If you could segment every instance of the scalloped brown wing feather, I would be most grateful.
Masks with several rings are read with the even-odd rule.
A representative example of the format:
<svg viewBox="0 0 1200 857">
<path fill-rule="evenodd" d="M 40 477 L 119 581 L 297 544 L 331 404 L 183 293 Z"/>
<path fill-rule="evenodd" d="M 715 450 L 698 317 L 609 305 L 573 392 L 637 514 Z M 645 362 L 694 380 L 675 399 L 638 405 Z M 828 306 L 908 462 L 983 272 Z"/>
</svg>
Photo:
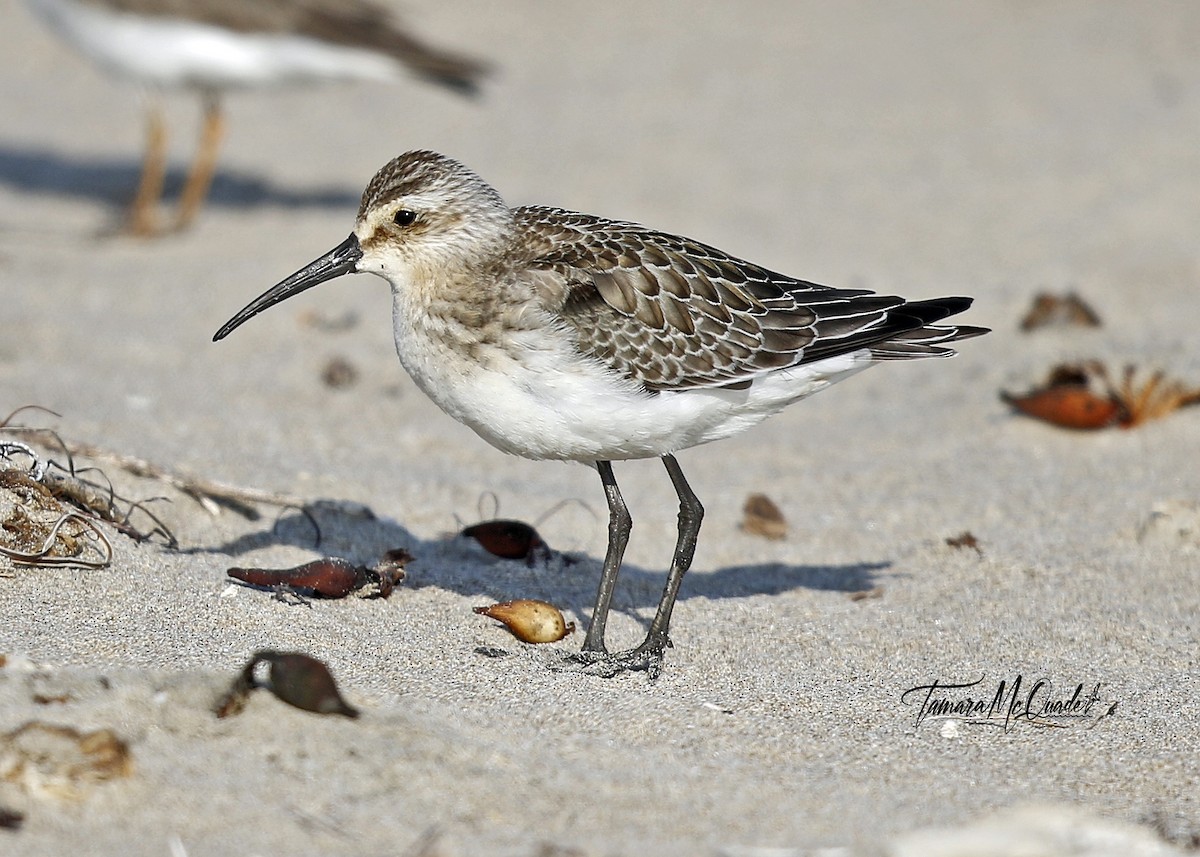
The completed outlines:
<svg viewBox="0 0 1200 857">
<path fill-rule="evenodd" d="M 653 391 L 745 385 L 762 373 L 883 344 L 876 356 L 882 359 L 934 356 L 946 351 L 931 344 L 958 338 L 955 328 L 925 328 L 927 323 L 965 308 L 970 302 L 952 298 L 906 305 L 902 298 L 855 290 L 831 288 L 783 276 L 695 241 L 629 224 L 551 208 L 527 207 L 513 210 L 534 257 L 526 261 L 530 279 L 550 309 L 575 332 L 581 349 Z"/>
</svg>

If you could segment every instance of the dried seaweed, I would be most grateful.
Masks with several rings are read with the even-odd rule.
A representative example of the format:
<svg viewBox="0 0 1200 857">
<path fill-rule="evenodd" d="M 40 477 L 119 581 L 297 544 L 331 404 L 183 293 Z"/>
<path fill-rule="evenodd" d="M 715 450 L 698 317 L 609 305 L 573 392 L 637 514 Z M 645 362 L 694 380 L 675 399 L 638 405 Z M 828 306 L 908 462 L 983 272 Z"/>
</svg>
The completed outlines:
<svg viewBox="0 0 1200 857">
<path fill-rule="evenodd" d="M 92 784 L 131 776 L 133 769 L 132 757 L 128 745 L 109 729 L 83 733 L 73 728 L 37 721 L 31 721 L 0 736 L 0 779 L 14 784 L 35 797 L 74 800 L 82 798 Z"/>
<path fill-rule="evenodd" d="M 1061 296 L 1042 292 L 1034 296 L 1032 304 L 1020 324 L 1020 329 L 1026 333 L 1044 327 L 1100 327 L 1102 323 L 1100 316 L 1084 299 L 1074 292 Z"/>
<path fill-rule="evenodd" d="M 135 500 L 119 494 L 106 474 L 98 468 L 78 466 L 77 457 L 111 464 L 136 477 L 160 482 L 192 498 L 213 516 L 225 508 L 253 521 L 260 517 L 256 504 L 304 509 L 308 504 L 302 499 L 276 493 L 244 488 L 200 478 L 91 444 L 66 441 L 55 430 L 13 424 L 13 418 L 24 410 L 38 410 L 57 416 L 53 411 L 37 406 L 25 406 L 10 413 L 0 424 L 0 435 L 14 438 L 0 440 L 0 490 L 6 489 L 15 500 L 12 510 L 0 502 L 0 552 L 16 562 L 41 565 L 64 564 L 99 567 L 111 559 L 111 545 L 96 524 L 103 521 L 137 542 L 157 537 L 170 548 L 178 547 L 178 541 L 169 528 L 148 506 L 164 497 Z M 89 553 L 63 543 L 84 539 L 94 549 Z"/>
<path fill-rule="evenodd" d="M 1200 389 L 1175 380 L 1168 380 L 1163 370 L 1154 371 L 1145 381 L 1137 382 L 1138 370 L 1130 364 L 1125 367 L 1119 380 L 1114 380 L 1107 367 L 1097 360 L 1078 364 L 1063 364 L 1053 367 L 1045 383 L 1023 394 L 1001 393 L 1001 398 L 1019 412 L 1063 428 L 1090 430 L 1116 426 L 1127 429 L 1164 417 L 1179 409 L 1200 403 Z"/>
<path fill-rule="evenodd" d="M 0 553 L 16 564 L 45 566 L 60 565 L 89 568 L 101 568 L 110 564 L 113 553 L 111 544 L 91 514 L 69 509 L 43 484 L 23 470 L 4 467 L 4 460 L 0 457 L 0 489 L 11 501 L 0 505 Z"/>
</svg>

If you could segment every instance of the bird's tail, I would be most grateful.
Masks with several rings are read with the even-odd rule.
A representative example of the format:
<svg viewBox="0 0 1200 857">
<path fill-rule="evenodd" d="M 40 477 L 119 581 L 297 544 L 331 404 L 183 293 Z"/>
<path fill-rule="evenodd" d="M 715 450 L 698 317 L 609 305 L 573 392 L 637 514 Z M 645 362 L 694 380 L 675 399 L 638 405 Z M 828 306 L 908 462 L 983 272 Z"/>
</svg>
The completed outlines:
<svg viewBox="0 0 1200 857">
<path fill-rule="evenodd" d="M 870 352 L 874 360 L 898 360 L 928 357 L 948 357 L 955 353 L 954 349 L 947 347 L 948 343 L 989 333 L 989 328 L 963 325 L 939 325 L 934 323 L 964 311 L 973 303 L 969 297 L 946 297 L 907 303 L 888 313 L 888 326 L 898 331 L 886 339 L 870 345 Z"/>
</svg>

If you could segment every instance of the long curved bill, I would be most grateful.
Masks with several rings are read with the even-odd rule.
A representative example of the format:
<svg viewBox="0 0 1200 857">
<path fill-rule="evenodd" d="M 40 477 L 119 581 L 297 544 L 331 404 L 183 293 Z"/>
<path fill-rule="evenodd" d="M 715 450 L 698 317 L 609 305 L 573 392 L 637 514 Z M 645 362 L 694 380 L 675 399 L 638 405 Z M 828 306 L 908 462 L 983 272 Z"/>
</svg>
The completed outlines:
<svg viewBox="0 0 1200 857">
<path fill-rule="evenodd" d="M 213 338 L 214 342 L 222 339 L 247 320 L 276 304 L 288 298 L 327 281 L 349 273 L 356 272 L 358 262 L 362 259 L 363 253 L 357 237 L 352 233 L 348 238 L 332 250 L 271 288 L 237 313 L 218 330 Z"/>
</svg>

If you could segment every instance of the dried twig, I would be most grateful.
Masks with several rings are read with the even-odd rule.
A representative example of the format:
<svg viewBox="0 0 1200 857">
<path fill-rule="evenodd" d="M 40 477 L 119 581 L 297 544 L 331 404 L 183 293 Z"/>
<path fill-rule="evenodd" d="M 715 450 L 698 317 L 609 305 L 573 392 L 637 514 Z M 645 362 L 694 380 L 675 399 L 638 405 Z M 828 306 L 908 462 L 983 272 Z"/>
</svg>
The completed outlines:
<svg viewBox="0 0 1200 857">
<path fill-rule="evenodd" d="M 256 519 L 259 513 L 249 504 L 260 504 L 282 507 L 306 505 L 306 500 L 278 493 L 236 486 L 202 478 L 183 472 L 169 469 L 138 457 L 107 450 L 92 444 L 67 442 L 51 430 L 19 427 L 6 427 L 7 431 L 37 438 L 46 446 L 46 438 L 53 438 L 68 455 L 86 457 L 111 463 L 135 476 L 160 481 L 190 496 L 213 515 L 218 514 L 221 505 L 249 519 Z"/>
<path fill-rule="evenodd" d="M 0 430 L 33 439 L 42 446 L 60 448 L 68 458 L 67 472 L 74 473 L 73 457 L 80 456 L 111 463 L 135 476 L 160 481 L 191 497 L 211 514 L 216 515 L 222 506 L 248 519 L 257 519 L 259 515 L 252 503 L 280 507 L 304 507 L 308 502 L 303 499 L 279 493 L 237 486 L 198 477 L 182 471 L 170 469 L 138 457 L 112 451 L 92 444 L 67 441 L 51 429 L 7 425 L 0 422 Z"/>
</svg>

